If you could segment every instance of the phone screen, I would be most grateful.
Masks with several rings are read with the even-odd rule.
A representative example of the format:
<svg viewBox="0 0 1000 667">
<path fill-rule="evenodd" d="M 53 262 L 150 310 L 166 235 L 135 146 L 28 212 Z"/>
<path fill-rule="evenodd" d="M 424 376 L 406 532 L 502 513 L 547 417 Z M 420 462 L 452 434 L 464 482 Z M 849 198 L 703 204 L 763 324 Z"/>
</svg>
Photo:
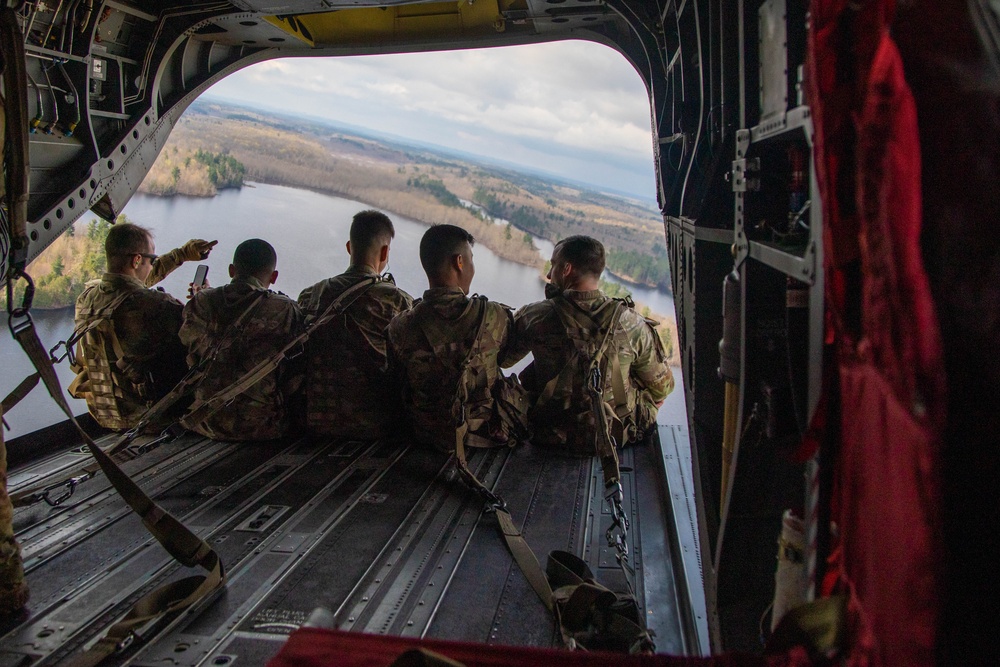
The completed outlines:
<svg viewBox="0 0 1000 667">
<path fill-rule="evenodd" d="M 193 283 L 196 287 L 200 287 L 204 285 L 206 279 L 209 267 L 203 264 L 198 266 L 196 272 Z"/>
</svg>

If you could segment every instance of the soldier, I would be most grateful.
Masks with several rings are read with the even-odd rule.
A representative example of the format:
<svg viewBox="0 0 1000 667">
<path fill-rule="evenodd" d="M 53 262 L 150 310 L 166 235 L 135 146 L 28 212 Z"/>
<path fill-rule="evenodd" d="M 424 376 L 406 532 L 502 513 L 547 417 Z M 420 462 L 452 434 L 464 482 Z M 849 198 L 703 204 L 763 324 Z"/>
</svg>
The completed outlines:
<svg viewBox="0 0 1000 667">
<path fill-rule="evenodd" d="M 603 398 L 615 412 L 609 427 L 618 444 L 638 441 L 654 427 L 658 409 L 674 386 L 673 377 L 666 363 L 663 347 L 652 322 L 640 316 L 627 304 L 604 295 L 599 288 L 599 278 L 605 267 L 605 250 L 600 242 L 588 236 L 571 236 L 556 244 L 552 255 L 545 300 L 524 306 L 516 315 L 516 345 L 505 363 L 512 364 L 531 352 L 535 360 L 520 375 L 529 392 L 531 407 L 532 442 L 559 447 L 578 454 L 594 454 L 597 419 L 587 391 L 593 358 L 602 350 Z M 617 311 L 617 321 L 611 321 Z"/>
<path fill-rule="evenodd" d="M 359 288 L 356 298 L 346 294 L 342 303 L 347 306 L 342 315 L 313 330 L 306 346 L 307 369 L 305 383 L 306 422 L 311 432 L 340 439 L 372 440 L 388 436 L 396 430 L 399 408 L 398 388 L 386 376 L 386 327 L 396 315 L 412 306 L 412 297 L 395 285 L 391 275 L 380 275 L 388 263 L 390 244 L 394 236 L 394 225 L 384 213 L 367 209 L 354 215 L 346 248 L 351 259 L 347 271 L 307 288 L 299 295 L 298 304 L 309 319 L 318 318 L 348 289 L 362 282 L 370 283 L 370 287 Z"/>
<path fill-rule="evenodd" d="M 168 392 L 185 373 L 184 352 L 177 335 L 181 321 L 182 303 L 160 290 L 147 289 L 186 261 L 206 258 L 217 242 L 194 239 L 158 259 L 150 230 L 131 223 L 119 223 L 110 228 L 105 244 L 107 271 L 101 279 L 89 282 L 76 302 L 75 333 L 81 334 L 74 371 L 78 374 L 68 389 L 73 397 L 86 399 L 89 411 L 100 425 L 108 429 L 122 430 L 134 427 L 146 409 Z"/>
<path fill-rule="evenodd" d="M 474 238 L 466 231 L 454 225 L 436 225 L 425 232 L 420 245 L 420 259 L 430 287 L 412 309 L 397 316 L 390 324 L 388 330 L 390 364 L 401 379 L 405 408 L 417 441 L 444 451 L 455 451 L 456 427 L 463 419 L 469 426 L 468 446 L 490 446 L 512 444 L 524 435 L 523 412 L 520 417 L 515 409 L 521 388 L 514 378 L 506 379 L 499 368 L 510 344 L 513 322 L 511 309 L 482 297 L 467 297 L 475 271 L 472 249 Z"/>
<path fill-rule="evenodd" d="M 187 363 L 192 368 L 200 365 L 205 375 L 196 385 L 195 402 L 207 399 L 236 382 L 261 362 L 275 355 L 302 332 L 303 317 L 297 304 L 286 296 L 267 289 L 277 278 L 275 249 L 266 241 L 251 238 L 237 246 L 229 272 L 232 282 L 220 288 L 199 289 L 184 308 L 179 337 L 188 350 Z M 235 441 L 266 440 L 281 437 L 287 429 L 287 402 L 299 379 L 285 365 L 257 382 L 212 414 L 196 421 L 187 416 L 181 423 L 187 428 L 214 439 Z"/>
</svg>

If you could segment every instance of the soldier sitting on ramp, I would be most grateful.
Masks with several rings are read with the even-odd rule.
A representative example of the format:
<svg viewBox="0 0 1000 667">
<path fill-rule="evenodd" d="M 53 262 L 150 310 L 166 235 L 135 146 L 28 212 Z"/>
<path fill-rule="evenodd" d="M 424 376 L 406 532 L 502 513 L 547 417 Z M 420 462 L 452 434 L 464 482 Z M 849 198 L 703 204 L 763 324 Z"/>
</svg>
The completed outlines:
<svg viewBox="0 0 1000 667">
<path fill-rule="evenodd" d="M 430 287 L 409 311 L 401 313 L 390 324 L 388 330 L 390 365 L 400 378 L 405 408 L 417 441 L 443 451 L 455 451 L 457 424 L 468 424 L 467 446 L 494 446 L 514 443 L 524 436 L 523 421 L 515 413 L 522 389 L 515 378 L 505 378 L 499 367 L 507 354 L 513 329 L 512 313 L 508 307 L 480 296 L 468 297 L 475 270 L 472 249 L 474 238 L 466 231 L 454 225 L 436 225 L 425 233 L 420 244 L 420 259 Z"/>
<path fill-rule="evenodd" d="M 599 290 L 599 278 L 605 267 L 604 245 L 590 237 L 579 235 L 560 240 L 553 251 L 545 300 L 522 307 L 516 315 L 515 346 L 505 363 L 512 364 L 531 352 L 535 360 L 520 375 L 530 395 L 530 421 L 533 432 L 532 442 L 583 455 L 593 455 L 598 412 L 603 412 L 616 443 L 622 445 L 642 439 L 655 426 L 658 409 L 675 384 L 653 323 L 634 311 L 630 300 L 611 299 Z M 594 382 L 596 373 L 606 407 L 594 411 L 588 384 Z"/>
<path fill-rule="evenodd" d="M 412 306 L 412 297 L 396 286 L 390 274 L 380 275 L 388 264 L 390 244 L 394 236 L 394 225 L 384 213 L 367 209 L 356 214 L 352 221 L 347 249 L 351 264 L 345 272 L 304 289 L 297 300 L 309 320 L 318 318 L 340 297 L 345 308 L 340 316 L 313 330 L 306 345 L 306 375 L 305 384 L 306 422 L 310 432 L 339 439 L 372 440 L 398 433 L 400 406 L 398 387 L 386 376 L 386 327 L 394 317 Z M 345 291 L 364 282 L 355 295 L 347 295 Z"/>
<path fill-rule="evenodd" d="M 158 257 L 150 231 L 132 223 L 118 223 L 111 227 L 105 242 L 107 271 L 100 280 L 90 281 L 76 302 L 75 330 L 70 342 L 79 339 L 77 357 L 72 369 L 78 374 L 68 389 L 73 397 L 86 399 L 89 411 L 101 426 L 115 431 L 133 428 L 148 408 L 167 393 L 185 373 L 184 350 L 178 338 L 183 305 L 164 291 L 147 289 L 161 280 L 182 263 L 207 257 L 216 241 L 190 240 L 180 248 Z"/>
<path fill-rule="evenodd" d="M 237 246 L 229 272 L 232 282 L 224 287 L 199 289 L 184 309 L 180 338 L 188 350 L 187 361 L 190 367 L 202 367 L 204 374 L 195 391 L 195 402 L 211 396 L 235 383 L 261 362 L 275 355 L 302 331 L 303 317 L 296 303 L 286 296 L 267 289 L 277 278 L 275 249 L 262 239 L 250 239 Z M 281 366 L 213 413 L 195 422 L 189 417 L 181 422 L 187 428 L 214 439 L 233 441 L 268 440 L 284 435 L 288 425 L 288 399 L 302 379 L 285 366 Z"/>
</svg>

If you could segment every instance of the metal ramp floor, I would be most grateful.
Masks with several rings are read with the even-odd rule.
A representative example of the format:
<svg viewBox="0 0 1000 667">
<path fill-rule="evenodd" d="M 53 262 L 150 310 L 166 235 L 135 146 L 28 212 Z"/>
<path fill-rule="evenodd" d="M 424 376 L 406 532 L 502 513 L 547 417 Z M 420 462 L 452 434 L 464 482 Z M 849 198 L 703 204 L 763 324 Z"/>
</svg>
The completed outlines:
<svg viewBox="0 0 1000 667">
<path fill-rule="evenodd" d="M 125 469 L 158 503 L 212 544 L 228 568 L 228 585 L 194 608 L 143 629 L 131 647 L 109 660 L 109 664 L 160 665 L 263 665 L 318 606 L 330 610 L 339 628 L 370 633 L 462 640 L 504 645 L 557 646 L 560 638 L 551 617 L 517 567 L 479 497 L 456 478 L 444 455 L 421 448 L 389 443 L 343 443 L 298 439 L 261 444 L 214 442 L 189 433 L 126 464 Z M 100 474 L 57 508 L 39 504 L 16 511 L 15 524 L 32 594 L 27 612 L 0 627 L 0 664 L 60 664 L 96 640 L 144 594 L 166 582 L 196 573 L 173 562 Z M 677 565 L 673 554 L 693 554 L 675 505 L 690 505 L 689 493 L 668 490 L 671 460 L 676 461 L 681 427 L 661 427 L 659 441 L 626 450 L 622 457 L 623 487 L 632 522 L 630 551 L 637 599 L 662 653 L 689 654 L 703 651 L 698 606 L 691 603 L 691 588 L 698 585 L 689 561 Z M 529 447 L 473 451 L 469 466 L 505 500 L 543 566 L 547 553 L 559 548 L 583 556 L 602 583 L 614 590 L 626 590 L 624 576 L 603 538 L 609 519 L 602 495 L 601 472 L 596 461 L 555 456 Z M 88 455 L 75 449 L 11 472 L 10 490 L 62 478 Z"/>
</svg>

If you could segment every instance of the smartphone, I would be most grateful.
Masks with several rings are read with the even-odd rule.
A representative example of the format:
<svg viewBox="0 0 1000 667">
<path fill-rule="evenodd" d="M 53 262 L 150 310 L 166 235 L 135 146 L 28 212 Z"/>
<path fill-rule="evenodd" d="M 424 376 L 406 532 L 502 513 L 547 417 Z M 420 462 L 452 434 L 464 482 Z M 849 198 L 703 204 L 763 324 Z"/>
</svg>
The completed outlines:
<svg viewBox="0 0 1000 667">
<path fill-rule="evenodd" d="M 193 285 L 198 288 L 203 287 L 207 278 L 209 267 L 210 266 L 202 264 L 197 267 L 195 276 L 193 281 Z"/>
</svg>

